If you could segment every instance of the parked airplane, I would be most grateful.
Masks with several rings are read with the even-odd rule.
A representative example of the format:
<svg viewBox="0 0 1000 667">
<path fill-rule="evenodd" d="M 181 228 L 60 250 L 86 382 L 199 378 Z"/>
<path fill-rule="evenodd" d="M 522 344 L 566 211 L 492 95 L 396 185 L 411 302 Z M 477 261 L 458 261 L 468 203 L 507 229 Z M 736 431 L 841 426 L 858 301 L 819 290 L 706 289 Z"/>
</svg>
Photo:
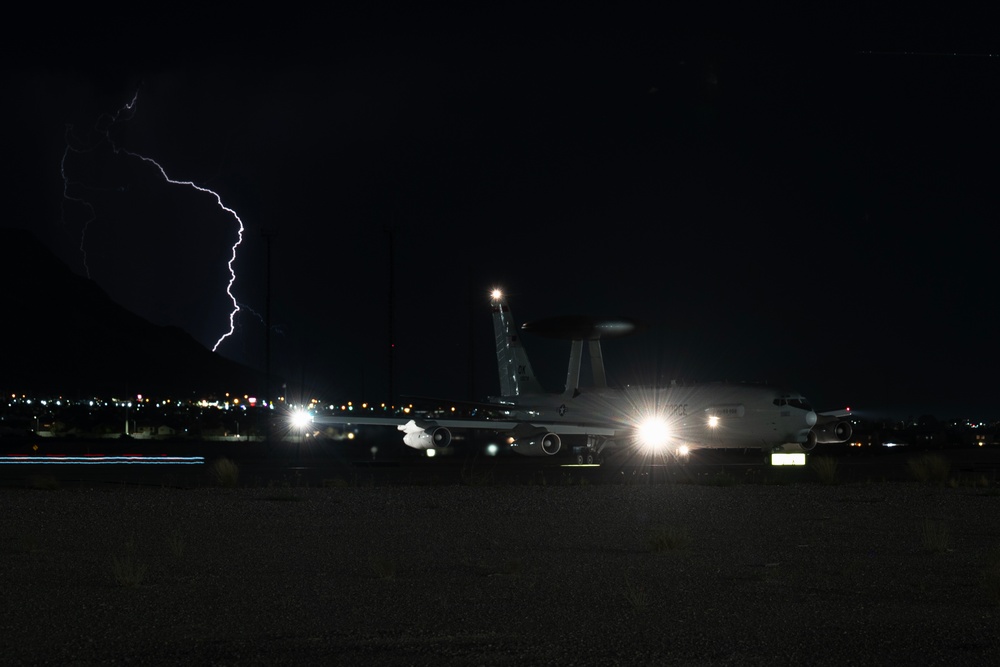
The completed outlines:
<svg viewBox="0 0 1000 667">
<path fill-rule="evenodd" d="M 557 317 L 522 325 L 521 330 L 572 341 L 566 383 L 563 393 L 547 393 L 537 379 L 502 291 L 493 290 L 491 300 L 501 394 L 479 405 L 489 417 L 476 419 L 418 419 L 352 416 L 316 416 L 315 424 L 396 424 L 406 446 L 427 450 L 447 447 L 451 441 L 451 429 L 482 429 L 504 434 L 512 451 L 529 456 L 549 456 L 568 448 L 580 463 L 595 463 L 606 447 L 628 447 L 683 455 L 696 448 L 759 448 L 765 451 L 809 451 L 818 443 L 844 442 L 851 436 L 851 425 L 835 414 L 817 415 L 801 394 L 760 385 L 723 383 L 677 384 L 659 387 L 643 386 L 608 387 L 600 340 L 634 332 L 636 323 L 625 319 L 599 319 L 584 317 Z M 589 349 L 593 383 L 589 388 L 580 385 L 584 341 Z"/>
</svg>

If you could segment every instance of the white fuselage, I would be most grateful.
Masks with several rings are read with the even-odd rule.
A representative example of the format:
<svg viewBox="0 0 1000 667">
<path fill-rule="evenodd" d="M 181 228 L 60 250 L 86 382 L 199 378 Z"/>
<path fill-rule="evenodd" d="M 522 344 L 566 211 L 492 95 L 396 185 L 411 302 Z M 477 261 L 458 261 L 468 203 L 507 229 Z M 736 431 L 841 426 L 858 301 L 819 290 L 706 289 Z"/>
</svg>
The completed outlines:
<svg viewBox="0 0 1000 667">
<path fill-rule="evenodd" d="M 622 444 L 637 437 L 645 423 L 655 419 L 666 425 L 671 443 L 678 445 L 726 448 L 775 447 L 791 443 L 805 444 L 817 416 L 800 394 L 764 386 L 744 384 L 707 383 L 661 387 L 632 386 L 619 389 L 605 388 L 581 389 L 577 395 L 533 394 L 495 399 L 510 406 L 506 419 L 572 425 L 599 425 L 612 428 L 611 438 Z M 551 430 L 560 431 L 558 425 Z"/>
</svg>

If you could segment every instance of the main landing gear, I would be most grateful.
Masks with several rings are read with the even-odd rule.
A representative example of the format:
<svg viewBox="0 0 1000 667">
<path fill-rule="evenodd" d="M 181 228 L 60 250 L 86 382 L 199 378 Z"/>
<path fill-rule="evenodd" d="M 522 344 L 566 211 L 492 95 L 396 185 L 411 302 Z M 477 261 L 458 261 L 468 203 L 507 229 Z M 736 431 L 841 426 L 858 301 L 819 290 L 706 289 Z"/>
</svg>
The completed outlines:
<svg viewBox="0 0 1000 667">
<path fill-rule="evenodd" d="M 575 459 L 577 465 L 600 465 L 603 461 L 602 451 L 611 441 L 601 436 L 588 435 L 586 445 L 578 446 L 573 448 L 573 452 Z"/>
</svg>

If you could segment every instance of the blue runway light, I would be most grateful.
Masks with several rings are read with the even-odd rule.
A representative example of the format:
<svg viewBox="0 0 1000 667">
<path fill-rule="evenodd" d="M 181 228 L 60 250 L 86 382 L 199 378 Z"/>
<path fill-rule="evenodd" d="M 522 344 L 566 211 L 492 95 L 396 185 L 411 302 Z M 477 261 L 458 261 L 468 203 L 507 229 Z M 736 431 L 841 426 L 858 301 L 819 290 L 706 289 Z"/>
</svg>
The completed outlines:
<svg viewBox="0 0 1000 667">
<path fill-rule="evenodd" d="M 204 457 L 198 456 L 187 457 L 175 456 L 70 456 L 47 455 L 49 456 L 0 456 L 0 465 L 144 465 L 199 465 L 204 464 Z"/>
</svg>

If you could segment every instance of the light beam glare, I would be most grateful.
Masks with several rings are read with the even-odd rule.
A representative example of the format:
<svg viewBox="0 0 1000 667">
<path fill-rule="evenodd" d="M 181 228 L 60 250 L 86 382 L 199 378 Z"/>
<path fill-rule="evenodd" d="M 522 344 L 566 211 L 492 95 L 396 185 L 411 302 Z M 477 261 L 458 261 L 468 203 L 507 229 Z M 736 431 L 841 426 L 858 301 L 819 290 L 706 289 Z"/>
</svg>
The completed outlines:
<svg viewBox="0 0 1000 667">
<path fill-rule="evenodd" d="M 237 256 L 237 248 L 242 244 L 245 228 L 244 223 L 236 212 L 224 204 L 220 195 L 216 192 L 190 181 L 172 179 L 156 160 L 118 146 L 111 135 L 111 129 L 119 122 L 130 120 L 134 115 L 138 99 L 138 90 L 132 99 L 114 114 L 102 114 L 94 127 L 116 154 L 122 153 L 155 166 L 167 183 L 189 187 L 212 196 L 219 207 L 233 217 L 238 226 L 237 239 L 231 248 L 228 263 L 229 278 L 225 291 L 232 304 L 228 317 L 229 329 L 220 336 L 211 349 L 214 353 L 223 341 L 234 333 L 236 314 L 242 310 L 232 290 L 237 278 L 234 266 Z M 81 231 L 80 244 L 85 269 L 89 279 L 90 271 L 87 264 L 86 241 L 86 233 L 89 226 L 97 217 L 93 205 L 85 199 L 70 195 L 71 182 L 66 171 L 66 160 L 70 151 L 81 153 L 93 150 L 94 146 L 86 150 L 74 147 L 71 141 L 72 133 L 72 126 L 67 126 L 66 137 L 67 145 L 60 163 L 60 169 L 64 184 L 64 198 L 81 204 L 90 211 L 90 216 L 85 222 Z"/>
</svg>

